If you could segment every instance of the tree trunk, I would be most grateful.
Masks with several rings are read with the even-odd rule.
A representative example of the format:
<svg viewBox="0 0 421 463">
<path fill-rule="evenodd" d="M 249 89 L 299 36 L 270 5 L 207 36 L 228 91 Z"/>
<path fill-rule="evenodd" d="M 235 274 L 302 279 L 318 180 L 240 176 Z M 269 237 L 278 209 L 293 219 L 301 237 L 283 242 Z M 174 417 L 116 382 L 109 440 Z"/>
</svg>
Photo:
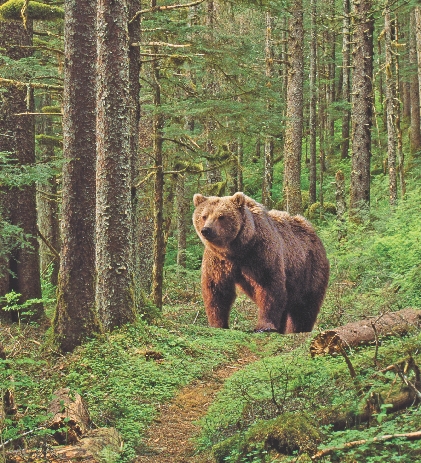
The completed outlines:
<svg viewBox="0 0 421 463">
<path fill-rule="evenodd" d="M 367 319 L 349 323 L 340 327 L 321 332 L 312 339 L 310 346 L 310 352 L 313 357 L 318 355 L 339 353 L 341 349 L 359 346 L 377 342 L 379 336 L 402 336 L 414 329 L 419 329 L 421 325 L 421 310 L 407 308 L 399 311 L 384 314 L 372 319 Z"/>
<path fill-rule="evenodd" d="M 317 118 L 316 114 L 317 106 L 317 52 L 317 5 L 316 0 L 311 0 L 311 28 L 310 51 L 310 62 L 309 85 L 310 98 L 309 117 L 309 134 L 310 156 L 309 197 L 309 205 L 314 204 L 317 200 Z"/>
<path fill-rule="evenodd" d="M 63 101 L 63 155 L 65 162 L 63 167 L 62 184 L 62 242 L 56 311 L 53 323 L 54 333 L 61 350 L 65 352 L 71 351 L 100 328 L 95 309 L 95 168 L 95 133 L 96 129 L 95 110 L 95 67 L 96 45 L 94 34 L 96 18 L 95 0 L 83 2 L 65 1 L 65 26 L 64 30 L 65 42 L 64 92 Z"/>
<path fill-rule="evenodd" d="M 131 242 L 132 246 L 134 291 L 135 307 L 138 308 L 144 305 L 140 282 L 141 278 L 139 261 L 142 255 L 141 248 L 141 243 L 139 239 L 141 226 L 139 212 L 143 205 L 139 204 L 141 200 L 139 191 L 135 186 L 140 166 L 139 144 L 140 130 L 140 72 L 141 68 L 140 47 L 131 45 L 141 41 L 140 19 L 138 18 L 132 22 L 129 22 L 128 28 L 129 38 L 129 72 L 130 90 L 129 94 L 130 102 L 130 116 L 129 136 L 131 167 L 131 190 L 132 222 L 132 237 Z M 134 17 L 135 13 L 141 10 L 141 0 L 128 0 L 128 16 L 130 19 Z"/>
<path fill-rule="evenodd" d="M 396 205 L 397 199 L 397 176 L 396 169 L 397 147 L 396 124 L 396 116 L 395 112 L 396 106 L 395 102 L 396 98 L 396 85 L 395 66 L 392 45 L 392 40 L 396 40 L 394 36 L 392 38 L 392 27 L 390 15 L 390 6 L 388 5 L 385 10 L 385 62 L 386 84 L 386 118 L 387 122 L 388 148 L 389 195 L 389 202 L 391 206 Z"/>
<path fill-rule="evenodd" d="M 114 328 L 133 321 L 136 316 L 134 302 L 132 250 L 132 226 L 131 181 L 132 177 L 130 145 L 130 98 L 128 23 L 126 1 L 99 0 L 97 7 L 97 164 L 96 180 L 97 188 L 96 215 L 96 255 L 97 277 L 96 301 L 100 317 L 104 327 L 108 331 Z"/>
<path fill-rule="evenodd" d="M 264 169 L 262 191 L 262 204 L 270 209 L 272 206 L 272 196 L 273 174 L 273 163 L 274 141 L 271 135 L 267 134 L 265 137 L 264 152 L 265 153 L 264 160 Z M 273 64 L 274 58 L 272 34 L 273 30 L 273 18 L 270 11 L 266 11 L 266 18 L 265 41 L 265 74 L 268 86 L 271 86 L 271 82 L 273 71 Z M 267 103 L 267 109 L 270 113 L 271 107 L 269 100 Z"/>
<path fill-rule="evenodd" d="M 338 229 L 338 242 L 345 238 L 346 234 L 344 225 L 345 223 L 345 219 L 344 215 L 346 210 L 345 193 L 345 179 L 344 175 L 342 171 L 338 171 L 335 176 L 336 190 L 336 205 Z"/>
<path fill-rule="evenodd" d="M 163 145 L 162 132 L 164 125 L 164 116 L 160 113 L 161 97 L 160 72 L 159 61 L 152 64 L 155 113 L 153 117 L 153 152 L 155 176 L 154 189 L 154 229 L 153 252 L 152 287 L 152 298 L 155 306 L 161 309 L 163 303 L 162 299 L 163 291 L 163 272 L 165 252 L 164 221 L 164 178 L 163 153 L 162 149 Z M 155 0 L 153 0 L 152 7 L 155 7 Z M 155 54 L 159 50 L 154 50 Z"/>
<path fill-rule="evenodd" d="M 302 0 L 294 0 L 291 7 L 291 16 L 289 22 L 288 50 L 289 62 L 287 92 L 287 106 L 285 140 L 284 151 L 284 186 L 283 193 L 285 209 L 292 214 L 302 214 L 301 181 L 300 183 L 301 167 L 302 133 L 303 133 L 303 85 L 304 57 L 303 50 L 304 42 L 303 19 L 303 7 Z"/>
<path fill-rule="evenodd" d="M 37 191 L 38 228 L 43 238 L 39 240 L 40 248 L 40 258 L 41 272 L 44 277 L 48 271 L 50 274 L 50 283 L 56 287 L 58 283 L 59 259 L 58 254 L 60 250 L 60 232 L 59 213 L 58 190 L 57 177 L 53 177 L 46 183 L 38 185 Z M 51 162 L 55 155 L 54 148 L 51 144 L 41 145 L 41 162 Z M 42 133 L 48 136 L 54 135 L 51 117 L 42 117 L 41 126 Z M 43 106 L 51 106 L 51 97 L 47 92 L 42 100 Z"/>
<path fill-rule="evenodd" d="M 350 119 L 350 110 L 348 106 L 350 102 L 350 67 L 351 63 L 350 58 L 350 0 L 343 0 L 343 24 L 342 67 L 343 78 L 342 83 L 342 99 L 347 106 L 343 111 L 342 128 L 341 158 L 345 159 L 349 157 L 349 149 Z"/>
<path fill-rule="evenodd" d="M 177 183 L 176 187 L 177 209 L 177 229 L 178 233 L 177 248 L 177 265 L 184 268 L 186 267 L 186 243 L 187 233 L 186 220 L 188 208 L 188 204 L 186 195 L 185 180 L 185 176 L 182 174 L 178 174 L 176 181 Z"/>
<path fill-rule="evenodd" d="M 411 113 L 410 118 L 411 122 L 410 127 L 410 141 L 411 153 L 414 154 L 421 152 L 421 131 L 420 108 L 419 77 L 417 56 L 416 33 L 415 11 L 412 11 L 410 15 L 410 46 L 409 57 L 411 69 L 410 91 L 411 99 Z"/>
<path fill-rule="evenodd" d="M 40 270 L 39 265 L 39 247 L 37 239 L 36 189 L 34 183 L 20 188 L 2 189 L 2 194 L 0 198 L 0 211 L 4 219 L 21 228 L 23 233 L 28 237 L 29 246 L 16 246 L 11 255 L 2 256 L 4 266 L 0 273 L 0 297 L 13 290 L 21 295 L 21 302 L 31 299 L 41 297 Z M 34 115 L 17 115 L 18 113 L 33 112 L 34 97 L 33 90 L 15 86 L 11 86 L 0 93 L 0 151 L 10 153 L 10 158 L 19 166 L 31 165 L 35 164 L 35 132 Z M 0 25 L 0 46 L 4 55 L 13 60 L 29 57 L 32 53 L 32 40 L 33 30 L 31 21 L 27 21 L 25 28 L 21 20 L 1 20 Z M 32 318 L 36 319 L 42 316 L 43 312 L 42 304 L 35 304 L 30 308 L 33 312 Z M 17 314 L 12 313 L 12 320 L 17 321 Z"/>
<path fill-rule="evenodd" d="M 351 181 L 350 198 L 350 213 L 353 220 L 360 221 L 366 218 L 369 210 L 370 202 L 370 169 L 371 147 L 371 136 L 373 101 L 372 83 L 373 71 L 373 30 L 374 26 L 372 14 L 372 0 L 353 0 L 353 14 L 355 25 L 353 43 L 354 41 L 353 56 L 352 109 L 351 113 L 353 129 L 352 142 Z"/>
</svg>

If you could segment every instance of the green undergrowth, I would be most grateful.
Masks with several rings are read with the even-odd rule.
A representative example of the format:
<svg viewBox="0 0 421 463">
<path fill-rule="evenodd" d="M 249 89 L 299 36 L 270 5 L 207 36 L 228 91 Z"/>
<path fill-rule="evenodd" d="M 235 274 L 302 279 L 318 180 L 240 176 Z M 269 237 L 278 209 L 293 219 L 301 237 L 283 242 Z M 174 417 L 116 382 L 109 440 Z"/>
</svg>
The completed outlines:
<svg viewBox="0 0 421 463">
<path fill-rule="evenodd" d="M 354 379 L 343 357 L 310 357 L 308 341 L 291 352 L 265 358 L 246 367 L 229 378 L 201 422 L 202 434 L 198 441 L 198 449 L 202 452 L 210 452 L 217 463 L 310 461 L 317 448 L 336 446 L 352 440 L 364 439 L 390 433 L 402 433 L 419 430 L 421 426 L 421 414 L 416 407 L 399 414 L 388 414 L 390 398 L 402 393 L 406 387 L 394 372 L 382 372 L 387 366 L 401 362 L 403 358 L 412 358 L 418 366 L 421 361 L 421 334 L 417 333 L 406 338 L 384 340 L 380 348 L 370 347 L 351 352 L 348 357 L 357 375 Z M 409 441 L 395 439 L 387 444 L 380 453 L 376 444 L 363 445 L 344 453 L 336 452 L 323 461 L 365 462 L 384 461 L 418 461 L 411 458 L 417 446 Z M 373 397 L 380 398 L 370 418 L 370 426 L 360 421 Z M 378 459 L 379 454 L 385 459 Z"/>
<path fill-rule="evenodd" d="M 121 434 L 125 444 L 123 453 L 119 461 L 128 462 L 144 450 L 142 440 L 148 427 L 158 413 L 159 405 L 171 400 L 180 388 L 199 378 L 205 378 L 216 368 L 235 361 L 249 352 L 259 356 L 270 355 L 282 349 L 293 349 L 295 344 L 302 342 L 299 335 L 284 338 L 235 330 L 210 329 L 197 320 L 193 323 L 176 322 L 165 316 L 152 325 L 148 325 L 141 321 L 133 325 L 124 327 L 110 334 L 90 341 L 70 355 L 62 357 L 38 341 L 36 327 L 23 327 L 21 331 L 14 327 L 0 326 L 0 343 L 4 346 L 8 359 L 1 362 L 8 367 L 1 370 L 1 391 L 13 388 L 20 415 L 25 413 L 25 419 L 0 421 L 0 437 L 2 442 L 15 438 L 30 429 L 36 429 L 43 426 L 47 417 L 45 411 L 54 390 L 65 386 L 77 392 L 86 400 L 94 424 L 99 427 L 116 427 Z M 41 431 L 30 435 L 30 446 L 42 446 L 43 436 Z M 195 307 L 190 312 L 195 314 Z"/>
</svg>

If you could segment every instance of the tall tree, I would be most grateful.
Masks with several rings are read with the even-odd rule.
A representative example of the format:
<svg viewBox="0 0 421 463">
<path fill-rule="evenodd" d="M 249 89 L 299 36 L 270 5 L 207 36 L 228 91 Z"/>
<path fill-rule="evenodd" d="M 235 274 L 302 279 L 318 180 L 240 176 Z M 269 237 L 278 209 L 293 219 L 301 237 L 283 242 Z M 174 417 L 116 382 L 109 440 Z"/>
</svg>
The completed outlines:
<svg viewBox="0 0 421 463">
<path fill-rule="evenodd" d="M 342 44 L 342 99 L 346 106 L 343 111 L 342 128 L 341 157 L 343 159 L 348 158 L 349 154 L 350 113 L 349 105 L 350 101 L 350 83 L 351 71 L 350 66 L 351 62 L 350 60 L 351 56 L 350 51 L 350 0 L 343 0 L 343 26 L 342 31 L 343 35 Z"/>
<path fill-rule="evenodd" d="M 128 26 L 129 42 L 129 72 L 130 90 L 129 94 L 130 100 L 130 118 L 129 131 L 131 166 L 131 183 L 132 187 L 131 191 L 132 211 L 132 245 L 134 289 L 135 303 L 136 307 L 144 306 L 140 282 L 141 278 L 141 264 L 139 263 L 142 258 L 142 248 L 141 244 L 142 238 L 142 227 L 140 213 L 143 205 L 136 183 L 141 164 L 140 149 L 140 74 L 141 68 L 140 45 L 141 35 L 140 16 L 135 14 L 141 10 L 141 4 L 140 0 L 128 0 L 128 12 L 129 22 Z"/>
<path fill-rule="evenodd" d="M 95 134 L 96 130 L 95 107 L 95 67 L 96 45 L 95 33 L 96 13 L 96 0 L 80 2 L 73 0 L 65 0 L 65 25 L 64 29 L 65 45 L 64 87 L 63 104 L 63 153 L 64 161 L 62 185 L 62 241 L 56 313 L 53 322 L 54 332 L 62 351 L 71 351 L 93 333 L 99 331 L 100 327 L 95 308 L 95 279 L 96 275 L 95 262 L 95 155 L 96 145 Z"/>
<path fill-rule="evenodd" d="M 418 70 L 416 25 L 414 9 L 410 14 L 410 44 L 409 57 L 411 68 L 410 88 L 411 102 L 410 108 L 411 112 L 410 141 L 411 152 L 414 153 L 421 151 L 421 131 L 420 108 L 420 101 L 419 82 L 420 76 Z"/>
<path fill-rule="evenodd" d="M 262 204 L 269 208 L 272 206 L 272 195 L 273 173 L 274 141 L 273 135 L 266 134 L 265 138 L 264 149 L 264 170 L 262 190 Z M 274 56 L 272 32 L 273 30 L 274 19 L 269 9 L 266 13 L 265 54 L 265 75 L 267 79 L 267 86 L 270 87 L 274 68 Z M 270 100 L 267 104 L 268 113 L 271 109 Z"/>
<path fill-rule="evenodd" d="M 131 181 L 132 177 L 130 147 L 130 99 L 128 13 L 126 1 L 98 0 L 97 9 L 97 118 L 96 209 L 96 265 L 97 271 L 96 302 L 102 324 L 107 331 L 135 320 L 135 315 L 133 283 Z"/>
<path fill-rule="evenodd" d="M 21 302 L 32 299 L 41 297 L 41 291 L 39 261 L 39 247 L 37 239 L 36 189 L 34 183 L 28 185 L 3 191 L 0 197 L 0 207 L 3 217 L 12 224 L 20 227 L 25 235 L 29 237 L 28 245 L 24 247 L 16 247 L 9 259 L 9 262 L 4 262 L 4 268 L 0 272 L 0 296 L 13 290 L 21 295 Z M 16 85 L 12 84 L 0 93 L 0 152 L 8 153 L 12 162 L 23 167 L 35 164 L 35 128 L 33 112 L 34 96 L 30 86 Z M 28 17 L 25 23 L 19 18 L 0 21 L 0 47 L 8 58 L 15 61 L 32 55 L 32 43 L 33 31 L 32 22 Z M 35 304 L 32 309 L 34 313 L 32 318 L 39 318 L 43 312 L 42 304 Z M 12 314 L 12 318 L 16 320 L 16 314 Z M 0 0 L 0 4 L 6 3 Z"/>
<path fill-rule="evenodd" d="M 309 142 L 310 158 L 309 199 L 309 203 L 313 205 L 317 200 L 316 186 L 317 182 L 317 133 L 316 129 L 317 119 L 316 111 L 317 107 L 317 90 L 316 86 L 317 68 L 317 7 L 316 0 L 311 0 L 311 22 L 310 57 L 309 88 L 310 97 L 309 118 Z"/>
<path fill-rule="evenodd" d="M 368 211 L 370 203 L 370 169 L 371 147 L 371 136 L 373 101 L 372 81 L 373 73 L 373 34 L 374 24 L 372 12 L 372 0 L 354 0 L 352 4 L 353 8 L 354 27 L 353 40 L 354 47 L 352 53 L 353 59 L 352 104 L 351 114 L 353 130 L 352 139 L 352 146 L 350 204 L 350 213 L 354 220 L 360 220 Z"/>
<path fill-rule="evenodd" d="M 395 63 L 395 52 L 392 48 L 392 43 L 395 39 L 390 10 L 390 6 L 388 3 L 385 9 L 385 26 L 384 30 L 385 46 L 385 63 L 386 85 L 386 113 L 388 141 L 388 161 L 389 183 L 389 201 L 392 206 L 396 204 L 397 198 L 397 183 L 396 160 L 397 156 L 396 109 L 396 86 Z"/>
<path fill-rule="evenodd" d="M 286 126 L 285 136 L 284 155 L 285 162 L 284 169 L 284 186 L 283 190 L 284 202 L 286 210 L 292 214 L 297 214 L 302 213 L 302 205 L 300 175 L 301 175 L 301 157 L 303 125 L 303 90 L 304 56 L 303 50 L 304 44 L 303 15 L 303 7 L 302 0 L 293 0 L 290 10 L 288 44 L 289 67 L 288 72 Z"/>
</svg>

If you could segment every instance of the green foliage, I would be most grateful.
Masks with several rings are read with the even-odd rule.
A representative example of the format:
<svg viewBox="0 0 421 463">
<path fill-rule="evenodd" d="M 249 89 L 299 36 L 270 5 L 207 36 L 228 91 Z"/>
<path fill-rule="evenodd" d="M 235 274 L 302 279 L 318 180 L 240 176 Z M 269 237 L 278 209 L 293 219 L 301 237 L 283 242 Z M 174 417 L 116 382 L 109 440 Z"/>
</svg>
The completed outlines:
<svg viewBox="0 0 421 463">
<path fill-rule="evenodd" d="M 50 20 L 48 21 L 64 18 L 64 10 L 62 8 L 31 0 L 28 4 L 27 14 L 30 19 L 37 20 Z M 17 20 L 22 19 L 22 9 L 24 5 L 24 0 L 9 0 L 0 6 L 0 17 L 4 19 L 12 19 Z"/>
<path fill-rule="evenodd" d="M 350 358 L 355 369 L 359 374 L 357 383 L 352 382 L 344 359 L 328 357 L 309 358 L 307 343 L 292 352 L 264 359 L 248 366 L 228 379 L 201 424 L 203 432 L 198 444 L 203 449 L 211 448 L 217 461 L 238 462 L 266 461 L 264 454 L 273 450 L 285 455 L 293 455 L 294 451 L 312 455 L 322 439 L 330 446 L 364 437 L 401 432 L 405 432 L 414 416 L 421 420 L 414 410 L 408 410 L 409 421 L 404 413 L 395 422 L 387 412 L 390 407 L 386 400 L 375 417 L 369 432 L 359 429 L 354 417 L 363 411 L 368 397 L 377 392 L 386 397 L 392 392 L 392 388 L 401 388 L 403 384 L 396 384 L 396 378 L 384 376 L 374 369 L 374 348 L 353 352 Z M 421 338 L 419 333 L 411 338 L 390 340 L 381 347 L 379 360 L 383 366 L 395 363 L 403 352 L 414 357 L 416 362 L 420 361 L 419 345 Z M 345 416 L 350 428 L 354 422 L 358 430 L 334 432 L 327 428 L 320 432 L 322 425 L 326 423 L 342 422 Z M 364 461 L 361 456 L 372 451 L 376 455 L 377 446 L 372 444 L 365 448 L 355 449 L 354 459 L 340 461 Z M 400 443 L 401 449 L 405 449 L 406 459 L 415 447 L 410 443 Z M 382 454 L 388 455 L 389 449 Z"/>
<path fill-rule="evenodd" d="M 28 299 L 21 303 L 21 294 L 12 291 L 8 293 L 3 297 L 0 297 L 0 302 L 1 310 L 8 312 L 15 312 L 18 314 L 19 322 L 23 321 L 34 314 L 33 305 L 41 304 L 45 301 L 42 299 Z"/>
</svg>

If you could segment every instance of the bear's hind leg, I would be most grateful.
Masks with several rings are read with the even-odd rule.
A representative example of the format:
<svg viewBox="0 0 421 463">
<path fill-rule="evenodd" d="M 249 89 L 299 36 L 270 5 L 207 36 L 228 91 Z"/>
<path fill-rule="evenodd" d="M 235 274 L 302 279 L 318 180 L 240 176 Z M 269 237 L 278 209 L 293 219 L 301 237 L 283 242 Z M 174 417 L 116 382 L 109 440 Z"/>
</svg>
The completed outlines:
<svg viewBox="0 0 421 463">
<path fill-rule="evenodd" d="M 304 307 L 300 306 L 288 307 L 284 314 L 281 322 L 280 333 L 284 334 L 306 332 L 311 332 L 315 324 L 319 310 L 319 305 L 315 306 L 314 304 L 309 304 Z"/>
</svg>

